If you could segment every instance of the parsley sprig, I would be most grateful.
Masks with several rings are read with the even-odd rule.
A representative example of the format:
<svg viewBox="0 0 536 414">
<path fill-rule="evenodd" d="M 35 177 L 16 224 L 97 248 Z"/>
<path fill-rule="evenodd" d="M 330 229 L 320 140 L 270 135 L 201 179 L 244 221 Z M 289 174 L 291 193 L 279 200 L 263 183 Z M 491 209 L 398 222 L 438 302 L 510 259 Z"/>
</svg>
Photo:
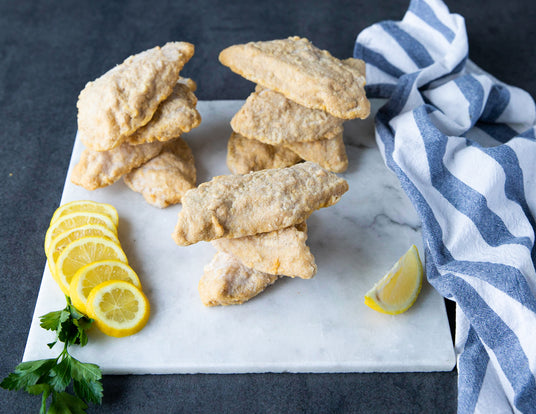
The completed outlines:
<svg viewBox="0 0 536 414">
<path fill-rule="evenodd" d="M 58 341 L 64 344 L 62 352 L 55 358 L 23 362 L 17 366 L 13 372 L 3 379 L 0 385 L 4 389 L 17 391 L 22 390 L 34 395 L 42 394 L 40 413 L 56 414 L 63 413 L 84 414 L 88 403 L 101 404 L 103 392 L 101 380 L 102 374 L 99 365 L 81 362 L 69 354 L 69 347 L 73 345 L 86 346 L 88 339 L 86 332 L 94 321 L 78 311 L 67 296 L 67 306 L 62 310 L 51 312 L 40 317 L 40 327 L 56 332 L 56 341 L 47 344 L 51 349 Z M 65 391 L 71 383 L 74 395 Z M 51 397 L 50 404 L 47 411 L 47 400 Z"/>
</svg>

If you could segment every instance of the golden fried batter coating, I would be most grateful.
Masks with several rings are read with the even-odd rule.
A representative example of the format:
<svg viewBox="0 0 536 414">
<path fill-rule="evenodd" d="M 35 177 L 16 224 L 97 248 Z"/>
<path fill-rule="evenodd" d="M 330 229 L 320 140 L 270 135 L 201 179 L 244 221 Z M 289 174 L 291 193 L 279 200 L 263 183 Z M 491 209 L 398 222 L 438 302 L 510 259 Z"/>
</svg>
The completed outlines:
<svg viewBox="0 0 536 414">
<path fill-rule="evenodd" d="M 274 146 L 252 139 L 246 138 L 235 132 L 233 132 L 230 137 L 227 148 L 227 165 L 230 171 L 234 174 L 243 174 L 264 169 L 288 167 L 301 161 L 301 158 L 294 152 L 281 146 Z"/>
<path fill-rule="evenodd" d="M 133 146 L 126 143 L 122 144 L 118 147 L 108 151 L 93 151 L 87 148 L 82 152 L 80 161 L 75 166 L 71 175 L 71 181 L 75 184 L 83 187 L 88 190 L 93 190 L 113 184 L 123 176 L 158 155 L 164 147 L 165 143 L 157 142 Z"/>
<path fill-rule="evenodd" d="M 308 108 L 294 102 L 277 92 L 257 86 L 255 92 L 248 97 L 244 104 L 231 120 L 232 130 L 248 138 L 252 138 L 271 145 L 282 145 L 297 142 L 306 142 L 332 138 L 342 133 L 342 124 L 344 120 L 333 116 L 321 110 Z"/>
<path fill-rule="evenodd" d="M 348 159 L 345 146 L 343 140 L 343 135 L 342 133 L 333 138 L 314 141 L 312 142 L 298 142 L 285 144 L 284 147 L 296 153 L 303 160 L 315 162 L 327 170 L 338 173 L 344 172 L 348 166 Z"/>
<path fill-rule="evenodd" d="M 179 203 L 184 193 L 190 189 L 195 187 L 196 179 L 196 172 L 193 155 L 187 143 L 181 138 L 178 138 L 167 145 L 161 153 L 143 165 L 124 176 L 124 181 L 127 186 L 134 191 L 141 193 L 148 203 L 160 208 L 164 208 L 170 205 Z"/>
<path fill-rule="evenodd" d="M 257 271 L 244 266 L 240 261 L 232 256 L 221 252 L 217 252 L 213 259 L 204 269 L 204 274 L 199 283 L 198 288 L 202 303 L 206 306 L 231 305 L 240 304 L 252 298 L 263 291 L 266 287 L 274 283 L 278 278 L 278 276 Z"/>
<path fill-rule="evenodd" d="M 150 121 L 161 102 L 165 100 L 172 92 L 179 78 L 179 73 L 183 66 L 192 56 L 194 52 L 194 45 L 184 42 L 171 42 L 161 47 L 156 47 L 129 57 L 121 64 L 115 67 L 94 81 L 87 83 L 84 89 L 80 93 L 77 104 L 78 110 L 78 128 L 82 141 L 87 148 L 96 151 L 103 151 L 113 149 L 122 143 L 126 137 Z"/>
<path fill-rule="evenodd" d="M 219 251 L 227 253 L 235 257 L 247 267 L 266 273 L 309 279 L 315 275 L 317 269 L 314 258 L 306 244 L 307 236 L 307 231 L 305 223 L 300 226 L 293 226 L 271 232 L 231 239 L 227 238 L 220 238 L 211 242 Z"/>
<path fill-rule="evenodd" d="M 330 206 L 338 202 L 340 198 L 348 189 L 348 183 L 343 179 L 311 162 L 305 162 L 287 168 L 262 170 L 243 175 L 229 175 L 216 177 L 185 194 L 182 200 L 182 209 L 179 214 L 173 237 L 178 245 L 187 245 L 202 241 L 208 241 L 223 237 L 234 238 L 268 232 L 295 225 L 304 221 L 317 209 Z"/>
<path fill-rule="evenodd" d="M 363 64 L 352 61 L 341 61 L 333 56 L 327 51 L 318 49 L 306 38 L 290 37 L 286 39 L 249 43 L 231 46 L 220 52 L 219 59 L 222 64 L 249 80 L 270 89 L 281 93 L 289 99 L 305 107 L 323 110 L 336 117 L 345 119 L 366 118 L 370 111 L 370 105 L 365 94 L 365 73 Z"/>
<path fill-rule="evenodd" d="M 190 130 L 199 126 L 201 119 L 200 113 L 196 110 L 197 98 L 187 85 L 186 80 L 176 84 L 172 93 L 166 100 L 161 103 L 150 122 L 137 130 L 131 135 L 127 137 L 126 141 L 133 145 L 157 141 L 167 141 L 178 137 L 183 133 L 189 132 Z M 195 84 L 190 86 L 195 87 Z"/>
</svg>

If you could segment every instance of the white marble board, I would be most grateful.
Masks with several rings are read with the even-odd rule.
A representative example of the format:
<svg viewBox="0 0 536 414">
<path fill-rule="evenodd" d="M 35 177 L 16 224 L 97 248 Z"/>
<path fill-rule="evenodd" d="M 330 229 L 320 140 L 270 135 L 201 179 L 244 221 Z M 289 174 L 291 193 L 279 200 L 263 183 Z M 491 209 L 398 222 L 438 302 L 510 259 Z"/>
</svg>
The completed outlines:
<svg viewBox="0 0 536 414">
<path fill-rule="evenodd" d="M 335 206 L 315 212 L 308 221 L 309 245 L 318 265 L 318 274 L 311 280 L 283 278 L 246 304 L 235 306 L 206 308 L 202 305 L 197 292 L 198 281 L 215 252 L 212 244 L 203 242 L 187 247 L 178 247 L 170 237 L 180 205 L 161 210 L 147 204 L 140 194 L 132 192 L 120 181 L 111 186 L 91 192 L 72 184 L 68 178 L 84 146 L 76 138 L 61 203 L 79 199 L 90 199 L 114 204 L 119 213 L 119 237 L 131 265 L 137 271 L 152 307 L 151 317 L 147 326 L 137 335 L 120 339 L 108 337 L 95 330 L 90 331 L 89 345 L 72 351 L 81 360 L 99 364 L 105 374 L 304 372 L 361 372 L 448 371 L 454 367 L 455 359 L 443 298 L 426 283 L 415 305 L 404 314 L 393 316 L 377 313 L 363 304 L 364 294 L 412 244 L 422 246 L 419 219 L 393 173 L 386 168 L 374 141 L 373 116 L 367 120 L 346 122 L 344 135 L 349 157 L 349 168 L 342 176 L 348 180 L 350 189 Z M 199 183 L 210 180 L 213 176 L 229 173 L 225 163 L 227 141 L 231 131 L 229 121 L 244 101 L 200 101 L 198 107 L 203 119 L 200 127 L 184 136 L 194 152 Z M 64 297 L 45 266 L 43 277 L 23 359 L 24 361 L 57 356 L 59 349 L 49 350 L 46 344 L 53 339 L 53 334 L 39 327 L 39 315 L 65 307 Z"/>
</svg>

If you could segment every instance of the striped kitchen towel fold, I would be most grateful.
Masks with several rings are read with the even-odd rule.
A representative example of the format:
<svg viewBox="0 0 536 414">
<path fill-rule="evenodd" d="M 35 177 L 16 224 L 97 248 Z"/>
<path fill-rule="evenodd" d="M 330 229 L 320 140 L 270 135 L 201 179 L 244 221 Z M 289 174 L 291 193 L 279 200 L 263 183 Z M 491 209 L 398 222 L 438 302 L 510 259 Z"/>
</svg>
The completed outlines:
<svg viewBox="0 0 536 414">
<path fill-rule="evenodd" d="M 535 258 L 536 166 L 535 103 L 527 92 L 500 82 L 468 60 L 468 44 L 464 18 L 450 12 L 441 0 L 412 0 L 402 22 L 386 21 L 375 24 L 358 34 L 353 55 L 366 61 L 368 97 L 388 99 L 375 118 L 376 140 L 387 166 L 395 172 L 421 218 L 428 280 L 443 296 L 456 302 L 456 349 L 458 361 L 458 413 L 536 412 L 536 285 Z"/>
</svg>

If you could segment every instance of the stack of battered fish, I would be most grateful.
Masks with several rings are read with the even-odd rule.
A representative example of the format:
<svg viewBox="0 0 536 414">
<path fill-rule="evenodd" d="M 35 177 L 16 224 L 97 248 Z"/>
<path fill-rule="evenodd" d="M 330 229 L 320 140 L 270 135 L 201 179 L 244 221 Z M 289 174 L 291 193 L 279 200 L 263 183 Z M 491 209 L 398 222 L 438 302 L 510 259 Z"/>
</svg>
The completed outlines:
<svg viewBox="0 0 536 414">
<path fill-rule="evenodd" d="M 253 42 L 229 47 L 221 52 L 219 57 L 220 63 L 258 85 L 231 121 L 233 132 L 228 143 L 227 165 L 234 174 L 242 174 L 267 168 L 279 168 L 293 165 L 304 160 L 316 162 L 325 169 L 335 172 L 344 172 L 349 164 L 343 140 L 343 122 L 348 119 L 365 118 L 369 115 L 370 106 L 365 94 L 365 65 L 363 61 L 351 58 L 342 61 L 335 58 L 328 52 L 317 48 L 305 38 L 291 37 L 286 39 L 260 42 Z"/>
<path fill-rule="evenodd" d="M 199 283 L 199 291 L 202 302 L 207 306 L 239 304 L 251 299 L 282 276 L 296 277 L 306 279 L 313 277 L 317 269 L 314 258 L 306 244 L 307 232 L 305 221 L 315 210 L 335 204 L 348 189 L 347 181 L 311 162 L 305 162 L 286 168 L 268 169 L 247 174 L 218 176 L 190 191 L 184 195 L 173 238 L 178 245 L 186 246 L 201 241 L 211 241 L 218 251 L 211 263 L 206 266 L 203 276 Z"/>
<path fill-rule="evenodd" d="M 184 42 L 170 42 L 161 47 L 156 47 L 132 56 L 94 81 L 88 83 L 79 95 L 78 104 L 78 134 L 86 148 L 71 175 L 72 182 L 89 190 L 111 185 L 122 177 L 129 188 L 142 194 L 150 204 L 162 208 L 179 202 L 186 191 L 196 186 L 196 175 L 193 154 L 181 135 L 198 126 L 202 120 L 196 108 L 195 82 L 180 77 L 180 71 L 194 54 L 194 45 Z"/>
</svg>

